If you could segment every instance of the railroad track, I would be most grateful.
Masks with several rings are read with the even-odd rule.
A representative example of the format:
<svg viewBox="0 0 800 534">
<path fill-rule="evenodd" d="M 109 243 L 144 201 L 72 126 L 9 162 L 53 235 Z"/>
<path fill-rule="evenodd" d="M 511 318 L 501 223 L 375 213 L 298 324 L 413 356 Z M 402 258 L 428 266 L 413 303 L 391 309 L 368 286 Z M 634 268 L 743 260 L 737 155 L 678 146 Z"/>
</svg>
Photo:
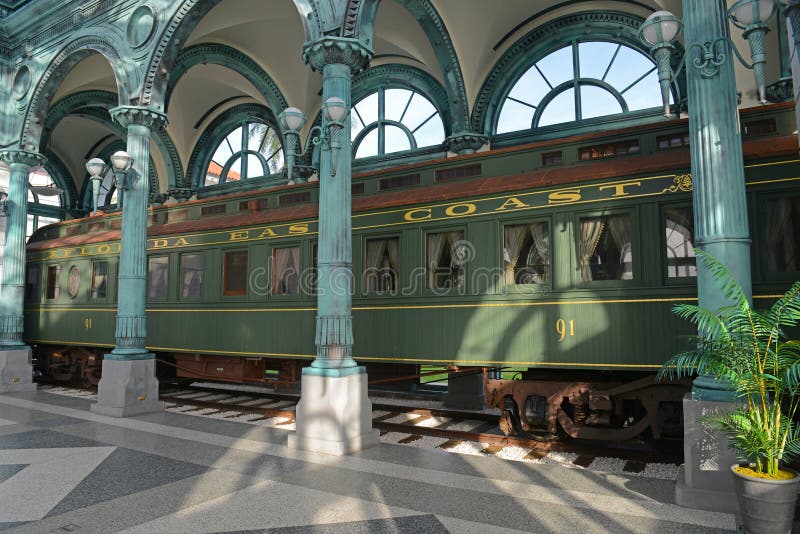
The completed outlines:
<svg viewBox="0 0 800 534">
<path fill-rule="evenodd" d="M 437 449 L 453 452 L 494 456 L 505 459 L 555 464 L 660 478 L 675 478 L 677 467 L 682 461 L 682 447 L 664 444 L 657 446 L 643 442 L 611 444 L 607 442 L 586 442 L 578 440 L 554 441 L 542 441 L 525 437 L 505 436 L 498 431 L 498 415 L 492 414 L 436 409 L 415 408 L 384 403 L 373 402 L 373 427 L 380 430 L 383 442 Z M 295 407 L 299 396 L 266 392 L 234 391 L 211 387 L 188 386 L 175 388 L 163 387 L 160 399 L 165 403 L 165 410 L 179 413 L 293 430 L 295 421 Z M 70 389 L 44 386 L 42 390 L 71 395 Z M 73 396 L 92 397 L 92 390 L 73 390 Z"/>
</svg>

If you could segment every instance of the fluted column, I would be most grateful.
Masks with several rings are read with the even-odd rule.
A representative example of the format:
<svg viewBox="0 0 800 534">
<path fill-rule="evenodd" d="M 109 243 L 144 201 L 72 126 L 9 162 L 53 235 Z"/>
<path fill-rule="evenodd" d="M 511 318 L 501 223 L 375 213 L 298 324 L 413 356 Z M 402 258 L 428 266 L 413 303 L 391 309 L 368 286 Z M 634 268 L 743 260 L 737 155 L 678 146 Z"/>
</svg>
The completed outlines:
<svg viewBox="0 0 800 534">
<path fill-rule="evenodd" d="M 356 363 L 352 358 L 353 339 L 352 328 L 352 282 L 351 161 L 351 122 L 348 114 L 341 129 L 323 143 L 320 167 L 319 234 L 318 257 L 318 285 L 319 291 L 315 341 L 317 348 L 317 356 L 311 367 L 318 370 L 356 368 Z M 314 69 L 323 72 L 322 102 L 333 97 L 342 98 L 348 111 L 351 106 L 351 77 L 368 64 L 371 53 L 358 40 L 343 38 L 329 38 L 306 45 L 303 58 Z M 323 132 L 328 131 L 328 122 L 323 113 Z"/>
<path fill-rule="evenodd" d="M 328 121 L 323 118 L 323 142 L 320 163 L 318 311 L 316 321 L 316 360 L 301 372 L 301 398 L 296 408 L 296 432 L 287 438 L 290 447 L 336 454 L 345 454 L 379 444 L 379 432 L 372 428 L 372 411 L 368 393 L 366 368 L 357 365 L 353 358 L 352 306 L 351 159 L 350 119 L 348 115 L 339 129 L 329 130 Z M 306 44 L 303 57 L 312 68 L 323 72 L 323 103 L 333 96 L 342 99 L 348 111 L 351 105 L 351 76 L 366 66 L 372 53 L 355 39 L 332 37 Z"/>
<path fill-rule="evenodd" d="M 788 0 L 787 4 L 784 11 L 787 21 L 787 36 L 789 47 L 789 61 L 791 72 L 791 76 L 793 83 L 793 96 L 795 103 L 796 122 L 800 126 L 800 0 Z M 800 140 L 800 128 L 798 128 L 798 140 Z"/>
<path fill-rule="evenodd" d="M 116 324 L 116 348 L 105 358 L 125 360 L 154 357 L 145 350 L 146 332 L 147 257 L 146 250 L 149 185 L 150 141 L 151 131 L 162 127 L 168 122 L 165 115 L 150 108 L 131 106 L 122 106 L 110 110 L 113 120 L 127 129 L 127 151 L 133 159 L 134 178 L 129 190 L 121 192 L 124 196 L 121 247 L 118 282 L 118 310 Z"/>
<path fill-rule="evenodd" d="M 685 44 L 687 52 L 686 69 L 688 98 L 695 237 L 696 245 L 722 262 L 733 274 L 747 295 L 751 295 L 750 247 L 741 136 L 737 106 L 736 84 L 733 61 L 734 57 L 729 42 L 729 29 L 725 2 L 721 0 L 683 0 Z M 715 310 L 729 304 L 717 287 L 710 272 L 701 264 L 697 264 L 697 277 L 699 305 Z M 694 383 L 693 397 L 700 400 L 732 400 L 732 395 L 725 386 L 712 378 L 700 376 Z M 702 51 L 703 45 L 711 54 L 704 57 Z"/>
<path fill-rule="evenodd" d="M 8 209 L 8 217 L 6 229 L 6 238 L 2 276 L 2 293 L 0 297 L 0 349 L 28 349 L 22 341 L 26 250 L 26 236 L 28 205 L 28 186 L 31 167 L 44 165 L 45 159 L 41 154 L 22 150 L 8 150 L 0 152 L 0 160 L 10 165 L 10 177 L 7 203 Z"/>
</svg>

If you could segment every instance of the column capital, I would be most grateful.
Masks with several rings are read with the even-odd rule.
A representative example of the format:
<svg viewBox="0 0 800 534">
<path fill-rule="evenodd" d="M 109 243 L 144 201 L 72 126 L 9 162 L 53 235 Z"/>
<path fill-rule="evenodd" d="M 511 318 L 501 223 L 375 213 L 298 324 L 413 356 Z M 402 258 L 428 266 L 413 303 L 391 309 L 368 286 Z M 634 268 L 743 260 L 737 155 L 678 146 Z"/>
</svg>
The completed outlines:
<svg viewBox="0 0 800 534">
<path fill-rule="evenodd" d="M 138 106 L 119 106 L 109 110 L 113 120 L 120 125 L 126 128 L 131 125 L 139 125 L 144 126 L 152 130 L 157 130 L 165 127 L 168 122 L 167 116 L 163 113 L 153 108 Z"/>
<path fill-rule="evenodd" d="M 31 167 L 44 165 L 46 162 L 46 158 L 41 154 L 37 152 L 16 149 L 0 151 L 0 160 L 10 165 L 15 164 L 23 164 Z"/>
<path fill-rule="evenodd" d="M 304 62 L 310 65 L 313 71 L 321 71 L 326 65 L 335 64 L 341 64 L 349 66 L 353 75 L 366 68 L 374 52 L 357 39 L 340 37 L 327 37 L 322 39 L 305 43 L 302 56 Z"/>
</svg>

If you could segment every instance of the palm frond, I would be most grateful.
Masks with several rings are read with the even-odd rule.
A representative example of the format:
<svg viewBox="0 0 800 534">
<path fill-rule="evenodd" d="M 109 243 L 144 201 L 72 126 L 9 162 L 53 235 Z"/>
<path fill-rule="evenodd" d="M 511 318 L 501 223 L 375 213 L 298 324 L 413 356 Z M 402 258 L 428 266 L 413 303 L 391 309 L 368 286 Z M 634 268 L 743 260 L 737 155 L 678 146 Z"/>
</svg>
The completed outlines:
<svg viewBox="0 0 800 534">
<path fill-rule="evenodd" d="M 710 254 L 700 249 L 695 249 L 696 256 L 701 260 L 712 276 L 715 282 L 722 292 L 726 299 L 732 302 L 736 307 L 743 308 L 749 307 L 749 300 L 736 279 L 726 266 Z"/>
</svg>

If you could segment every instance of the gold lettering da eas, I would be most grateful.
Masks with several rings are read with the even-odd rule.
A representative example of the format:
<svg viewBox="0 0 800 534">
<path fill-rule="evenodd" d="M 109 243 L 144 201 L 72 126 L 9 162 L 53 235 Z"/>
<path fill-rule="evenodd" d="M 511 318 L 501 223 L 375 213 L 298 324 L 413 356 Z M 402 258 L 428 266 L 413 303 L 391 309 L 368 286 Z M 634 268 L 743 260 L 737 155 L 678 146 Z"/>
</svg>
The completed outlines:
<svg viewBox="0 0 800 534">
<path fill-rule="evenodd" d="M 290 225 L 289 230 L 289 235 L 301 235 L 305 234 L 309 232 L 309 228 L 307 223 L 299 223 Z"/>
<path fill-rule="evenodd" d="M 418 208 L 407 211 L 404 215 L 404 220 L 409 221 L 418 221 L 430 219 L 432 217 L 430 208 Z M 418 214 L 423 214 L 422 216 L 418 216 Z"/>
<path fill-rule="evenodd" d="M 477 205 L 470 203 L 464 203 L 460 204 L 456 204 L 446 207 L 445 214 L 449 217 L 453 217 L 464 216 L 469 215 L 473 213 L 477 210 Z"/>
<path fill-rule="evenodd" d="M 230 232 L 229 241 L 241 241 L 249 239 L 249 230 L 242 230 L 240 231 L 234 231 Z"/>
<path fill-rule="evenodd" d="M 265 228 L 258 237 L 259 238 L 274 237 L 278 237 L 278 234 L 271 228 Z"/>
<path fill-rule="evenodd" d="M 624 187 L 630 186 L 634 186 L 641 187 L 641 182 L 627 182 L 625 183 L 615 184 L 597 187 L 599 191 L 603 191 L 607 189 L 614 189 L 615 191 L 612 197 L 627 196 L 631 194 L 625 191 Z"/>
<path fill-rule="evenodd" d="M 566 190 L 564 191 L 557 191 L 549 193 L 548 198 L 548 204 L 561 204 L 573 202 L 577 202 L 581 200 L 581 190 Z"/>
</svg>

